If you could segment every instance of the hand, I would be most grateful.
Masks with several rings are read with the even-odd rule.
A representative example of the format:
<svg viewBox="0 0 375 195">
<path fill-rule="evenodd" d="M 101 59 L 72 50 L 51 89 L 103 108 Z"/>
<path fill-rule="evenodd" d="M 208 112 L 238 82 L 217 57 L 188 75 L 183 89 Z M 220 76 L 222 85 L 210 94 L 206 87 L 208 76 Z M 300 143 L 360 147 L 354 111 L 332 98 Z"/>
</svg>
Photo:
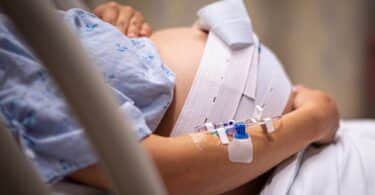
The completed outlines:
<svg viewBox="0 0 375 195">
<path fill-rule="evenodd" d="M 294 101 L 293 105 L 294 109 L 306 109 L 311 116 L 316 133 L 316 137 L 315 141 L 319 144 L 323 144 L 330 143 L 334 139 L 336 132 L 339 127 L 339 113 L 335 102 L 333 99 L 323 92 L 316 90 L 309 89 L 301 86 L 297 86 L 299 87 L 295 87 Z"/>
<path fill-rule="evenodd" d="M 129 6 L 125 6 L 115 2 L 108 2 L 98 6 L 98 7 L 93 10 L 94 14 L 96 15 L 104 21 L 110 23 L 118 28 L 122 32 L 126 35 L 133 38 L 141 36 L 145 36 L 149 37 L 152 33 L 152 29 L 148 23 L 144 21 L 144 18 L 142 14 L 133 8 Z"/>
</svg>

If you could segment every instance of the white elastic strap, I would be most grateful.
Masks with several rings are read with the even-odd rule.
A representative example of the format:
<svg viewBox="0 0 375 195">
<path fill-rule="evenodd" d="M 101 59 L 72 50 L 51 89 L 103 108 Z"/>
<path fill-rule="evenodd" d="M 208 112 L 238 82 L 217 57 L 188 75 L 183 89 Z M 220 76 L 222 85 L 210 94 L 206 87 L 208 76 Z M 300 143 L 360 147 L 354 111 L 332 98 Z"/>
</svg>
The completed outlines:
<svg viewBox="0 0 375 195">
<path fill-rule="evenodd" d="M 275 131 L 274 127 L 273 126 L 273 119 L 271 118 L 265 118 L 264 121 L 267 132 L 268 133 L 270 134 L 271 133 Z"/>
<path fill-rule="evenodd" d="M 217 129 L 217 130 L 219 137 L 221 143 L 225 145 L 228 144 L 229 144 L 229 140 L 227 134 L 226 135 L 226 130 L 224 128 L 221 128 Z"/>
<path fill-rule="evenodd" d="M 220 87 L 222 84 L 222 78 L 227 68 L 228 64 L 227 60 L 231 58 L 231 51 L 215 33 L 209 33 L 203 56 L 202 57 L 201 62 L 183 107 L 178 118 L 171 134 L 172 136 L 176 136 L 191 133 L 191 130 L 198 124 L 203 124 L 207 121 L 225 121 L 218 118 L 208 118 L 208 116 L 214 106 L 214 102 L 219 94 Z M 225 120 L 231 118 L 231 116 L 226 116 Z M 223 110 L 219 111 L 223 113 Z"/>
<path fill-rule="evenodd" d="M 227 46 L 234 50 L 241 49 L 245 48 L 253 44 L 253 37 L 249 35 L 253 34 L 253 31 L 251 21 L 249 17 L 243 0 L 232 0 L 228 1 L 218 1 L 208 5 L 200 9 L 197 14 L 199 16 L 200 20 L 199 24 L 202 29 L 207 30 L 211 30 L 215 32 L 225 42 Z"/>
<path fill-rule="evenodd" d="M 228 147 L 228 151 L 229 159 L 231 162 L 238 163 L 251 163 L 253 159 L 253 147 L 251 139 L 250 135 L 248 139 L 234 139 L 229 143 Z"/>
<path fill-rule="evenodd" d="M 232 55 L 223 75 L 222 83 L 219 87 L 219 91 L 213 106 L 209 112 L 207 116 L 209 121 L 224 121 L 229 119 L 227 118 L 234 118 L 236 112 L 241 99 L 243 96 L 243 91 L 246 86 L 248 79 L 249 69 L 251 69 L 251 55 L 256 48 L 255 45 L 247 48 L 240 51 L 232 52 Z M 255 86 L 257 81 L 253 81 Z M 211 67 L 215 69 L 215 66 Z"/>
</svg>

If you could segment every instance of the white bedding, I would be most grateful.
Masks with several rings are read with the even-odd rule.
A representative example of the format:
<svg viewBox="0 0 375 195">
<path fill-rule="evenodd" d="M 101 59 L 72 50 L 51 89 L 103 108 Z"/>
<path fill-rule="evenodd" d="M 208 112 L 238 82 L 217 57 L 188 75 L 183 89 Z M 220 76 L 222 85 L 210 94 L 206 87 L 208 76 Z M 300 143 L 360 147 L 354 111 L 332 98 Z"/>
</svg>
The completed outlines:
<svg viewBox="0 0 375 195">
<path fill-rule="evenodd" d="M 315 147 L 311 146 L 304 151 L 279 165 L 274 174 L 261 193 L 263 195 L 334 195 L 338 194 L 343 195 L 371 195 L 375 194 L 375 120 L 354 120 L 341 122 L 341 126 L 334 143 L 323 147 Z"/>
</svg>

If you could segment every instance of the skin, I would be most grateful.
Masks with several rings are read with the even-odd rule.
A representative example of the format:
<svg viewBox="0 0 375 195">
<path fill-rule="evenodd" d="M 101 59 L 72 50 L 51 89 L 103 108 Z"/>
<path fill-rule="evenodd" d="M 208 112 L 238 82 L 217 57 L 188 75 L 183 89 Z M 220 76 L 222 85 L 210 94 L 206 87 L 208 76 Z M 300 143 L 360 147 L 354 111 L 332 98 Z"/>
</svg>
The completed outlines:
<svg viewBox="0 0 375 195">
<path fill-rule="evenodd" d="M 112 1 L 100 5 L 93 10 L 93 13 L 103 20 L 115 26 L 122 32 L 126 35 L 130 37 L 135 37 L 144 36 L 148 37 L 152 34 L 152 30 L 149 24 L 145 20 L 143 14 L 130 6 L 124 5 Z"/>
<path fill-rule="evenodd" d="M 172 129 L 184 103 L 202 56 L 207 35 L 194 27 L 165 30 L 155 33 L 151 37 L 164 61 L 177 75 L 174 101 L 171 105 L 156 132 L 143 140 L 141 144 L 152 158 L 160 173 L 167 189 L 170 194 L 219 194 L 235 189 L 244 184 L 254 180 L 261 175 L 292 155 L 313 143 L 322 144 L 331 143 L 338 127 L 339 115 L 335 102 L 328 95 L 323 92 L 306 88 L 301 86 L 296 87 L 283 116 L 280 120 L 275 121 L 274 125 L 277 131 L 270 135 L 266 134 L 262 126 L 248 127 L 247 132 L 251 135 L 254 149 L 254 161 L 250 164 L 231 163 L 228 159 L 227 147 L 220 144 L 218 137 L 200 132 L 201 140 L 198 145 L 193 142 L 191 135 L 176 137 L 167 137 Z M 73 173 L 70 177 L 76 181 L 101 188 L 110 189 L 110 183 L 99 165 L 94 165 Z M 126 34 L 134 30 L 127 24 L 134 19 L 126 19 L 120 26 L 119 17 L 123 22 L 125 18 L 132 18 L 138 14 L 126 14 L 132 17 L 125 17 L 123 12 L 129 12 L 129 9 L 119 9 L 119 5 L 111 3 L 95 13 L 103 19 L 115 25 Z M 246 186 L 232 193 L 237 194 L 256 194 L 261 186 Z M 142 20 L 138 18 L 136 35 L 140 36 L 142 31 L 139 24 Z M 118 9 L 115 15 L 113 9 Z"/>
</svg>

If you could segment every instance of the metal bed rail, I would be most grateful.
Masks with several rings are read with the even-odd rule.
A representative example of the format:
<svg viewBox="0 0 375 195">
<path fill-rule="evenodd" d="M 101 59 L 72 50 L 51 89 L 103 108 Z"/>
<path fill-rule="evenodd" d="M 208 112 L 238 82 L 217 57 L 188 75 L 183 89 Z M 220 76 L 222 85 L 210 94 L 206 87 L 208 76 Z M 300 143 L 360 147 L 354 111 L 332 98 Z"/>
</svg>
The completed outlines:
<svg viewBox="0 0 375 195">
<path fill-rule="evenodd" d="M 49 195 L 50 193 L 46 186 L 42 182 L 40 178 L 34 170 L 26 157 L 22 152 L 18 146 L 14 138 L 11 134 L 9 130 L 4 127 L 1 123 L 0 125 L 0 153 L 3 158 L 0 162 L 0 171 L 1 175 L 0 180 L 0 194 L 9 195 L 24 195 L 28 194 L 43 195 Z"/>
<path fill-rule="evenodd" d="M 139 144 L 133 131 L 134 127 L 128 115 L 120 112 L 118 106 L 99 72 L 87 56 L 78 40 L 54 12 L 50 2 L 45 0 L 0 0 L 0 7 L 12 20 L 20 33 L 42 62 L 56 82 L 81 125 L 96 151 L 107 174 L 111 179 L 115 192 L 120 195 L 167 194 L 155 167 Z M 24 174 L 15 174 L 17 167 L 13 166 L 7 166 L 12 168 L 1 177 L 8 177 L 12 182 L 7 183 L 17 189 L 17 181 L 31 182 L 28 185 L 41 186 L 40 180 L 33 177 L 24 178 Z M 1 160 L 0 164 L 4 166 L 13 162 Z M 40 186 L 40 192 L 31 194 L 47 194 Z M 3 156 L 13 155 L 1 150 Z"/>
</svg>

